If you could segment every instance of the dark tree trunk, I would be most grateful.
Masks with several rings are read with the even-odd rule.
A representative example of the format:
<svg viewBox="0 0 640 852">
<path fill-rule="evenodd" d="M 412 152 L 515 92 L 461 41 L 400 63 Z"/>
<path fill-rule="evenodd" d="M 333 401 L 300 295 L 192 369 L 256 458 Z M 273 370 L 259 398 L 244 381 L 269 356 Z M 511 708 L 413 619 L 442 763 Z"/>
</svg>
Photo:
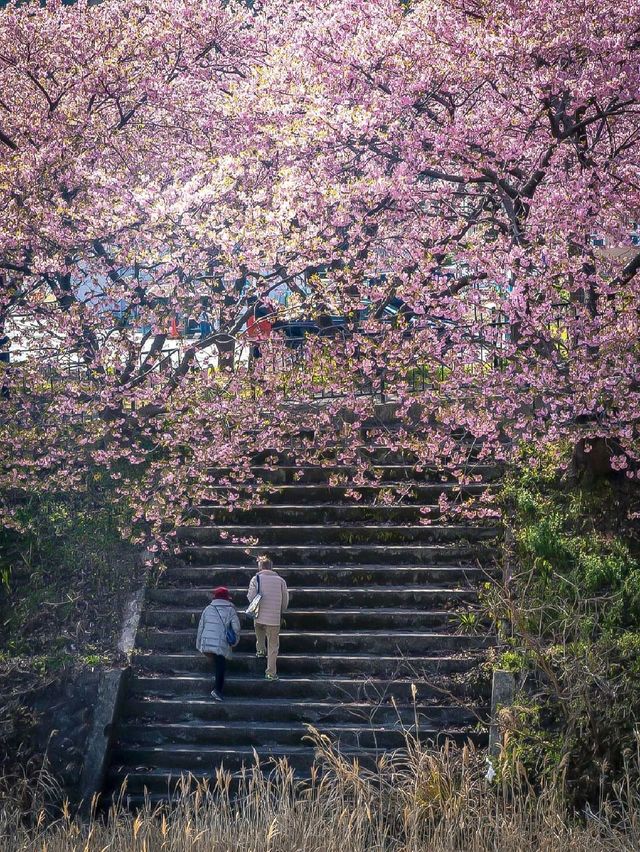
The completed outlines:
<svg viewBox="0 0 640 852">
<path fill-rule="evenodd" d="M 620 455 L 623 451 L 618 441 L 614 439 L 607 439 L 600 437 L 580 438 L 574 448 L 569 473 L 571 479 L 587 482 L 619 474 L 611 467 L 611 456 Z M 591 447 L 589 451 L 585 450 L 587 446 Z"/>
</svg>

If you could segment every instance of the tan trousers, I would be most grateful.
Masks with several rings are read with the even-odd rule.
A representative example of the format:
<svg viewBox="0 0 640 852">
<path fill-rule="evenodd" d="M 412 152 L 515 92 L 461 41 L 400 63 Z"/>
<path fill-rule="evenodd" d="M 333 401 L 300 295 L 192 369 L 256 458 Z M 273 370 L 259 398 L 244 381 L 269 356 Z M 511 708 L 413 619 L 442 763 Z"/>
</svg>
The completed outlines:
<svg viewBox="0 0 640 852">
<path fill-rule="evenodd" d="M 276 662 L 279 649 L 279 641 L 280 625 L 266 625 L 256 622 L 255 626 L 257 653 L 267 654 L 267 674 L 276 675 Z"/>
</svg>

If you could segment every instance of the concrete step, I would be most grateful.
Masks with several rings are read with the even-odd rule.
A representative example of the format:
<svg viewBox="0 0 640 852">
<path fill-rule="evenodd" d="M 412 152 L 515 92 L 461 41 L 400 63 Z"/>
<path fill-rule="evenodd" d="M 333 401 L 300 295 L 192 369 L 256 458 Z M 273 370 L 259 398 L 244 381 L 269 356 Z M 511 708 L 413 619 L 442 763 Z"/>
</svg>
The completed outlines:
<svg viewBox="0 0 640 852">
<path fill-rule="evenodd" d="M 112 761 L 105 785 L 104 798 L 105 804 L 110 804 L 113 799 L 121 802 L 122 806 L 134 811 L 149 803 L 159 804 L 179 800 L 182 795 L 191 793 L 199 785 L 206 785 L 207 789 L 215 790 L 219 772 L 218 766 L 205 770 L 196 767 L 194 771 L 166 768 L 146 768 L 140 765 L 122 763 L 116 764 Z M 299 748 L 297 752 L 290 746 L 260 758 L 261 767 L 267 776 L 277 773 L 280 768 L 292 767 L 297 781 L 309 780 L 315 752 L 309 747 Z M 231 775 L 230 786 L 232 791 L 242 775 L 254 765 L 253 754 L 244 753 L 238 757 L 236 752 L 221 748 L 220 755 L 228 755 L 229 759 L 220 764 L 220 770 Z M 374 768 L 377 755 L 362 752 L 364 765 Z M 228 783 L 225 779 L 223 783 L 226 789 Z"/>
<path fill-rule="evenodd" d="M 492 526 L 446 525 L 436 523 L 425 525 L 377 525 L 281 524 L 268 526 L 248 525 L 190 526 L 179 528 L 178 541 L 208 545 L 241 543 L 284 546 L 289 545 L 355 545 L 360 544 L 383 545 L 398 545 L 440 542 L 467 542 L 488 541 L 497 537 L 499 531 Z"/>
<path fill-rule="evenodd" d="M 428 679 L 413 677 L 388 679 L 371 677 L 357 678 L 336 676 L 326 677 L 288 676 L 274 682 L 265 681 L 263 673 L 259 677 L 235 676 L 233 670 L 226 680 L 225 691 L 227 702 L 239 699 L 249 699 L 253 702 L 259 701 L 261 709 L 266 702 L 284 700 L 292 705 L 300 701 L 329 702 L 337 708 L 341 704 L 364 703 L 378 705 L 388 704 L 392 699 L 400 703 L 438 703 L 446 699 L 465 700 L 472 696 L 477 700 L 487 700 L 489 693 L 489 681 L 475 680 L 471 687 L 464 675 L 454 670 L 452 674 L 431 672 Z M 146 675 L 134 674 L 130 680 L 128 693 L 132 699 L 144 703 L 162 699 L 180 701 L 208 699 L 212 686 L 212 666 L 201 658 L 202 670 L 208 674 L 175 675 L 167 674 Z M 439 663 L 448 662 L 440 658 Z"/>
<path fill-rule="evenodd" d="M 179 797 L 182 793 L 194 789 L 195 785 L 206 783 L 209 788 L 214 790 L 219 771 L 236 774 L 231 783 L 237 781 L 242 770 L 251 770 L 257 759 L 266 774 L 278 773 L 290 767 L 299 781 L 309 778 L 311 767 L 315 765 L 315 775 L 322 774 L 322 766 L 315 763 L 315 752 L 311 745 L 263 748 L 209 748 L 202 754 L 202 746 L 183 746 L 173 747 L 149 746 L 144 749 L 116 752 L 108 776 L 105 794 L 106 801 L 118 797 L 122 785 L 127 781 L 122 797 L 123 805 L 133 808 L 142 806 L 146 802 L 161 802 Z M 342 757 L 350 761 L 357 761 L 359 766 L 372 770 L 385 753 L 386 749 L 343 746 L 340 750 Z M 441 745 L 449 739 L 461 744 L 471 741 L 478 747 L 486 746 L 487 736 L 484 731 L 454 731 L 434 731 L 433 744 Z M 197 762 L 192 758 L 198 753 L 201 757 Z"/>
<path fill-rule="evenodd" d="M 264 503 L 247 508 L 234 509 L 232 504 L 221 506 L 198 505 L 189 511 L 188 516 L 201 520 L 204 524 L 213 522 L 219 524 L 254 523 L 263 526 L 285 522 L 290 525 L 299 523 L 346 524 L 354 523 L 361 524 L 376 522 L 383 524 L 417 524 L 423 519 L 437 519 L 441 513 L 440 508 L 437 504 L 427 505 L 421 504 L 405 505 L 401 504 L 391 505 L 359 503 L 350 504 L 330 503 L 313 503 L 296 505 Z"/>
<path fill-rule="evenodd" d="M 286 612 L 285 620 L 287 629 L 296 631 L 378 629 L 424 629 L 437 627 L 456 626 L 458 622 L 454 613 L 444 610 L 364 608 L 362 609 L 291 609 Z M 156 609 L 146 608 L 142 614 L 141 623 L 145 627 L 168 628 L 180 630 L 197 628 L 202 609 L 188 608 Z"/>
<path fill-rule="evenodd" d="M 280 633 L 280 648 L 283 653 L 335 654 L 367 652 L 374 655 L 380 653 L 415 654 L 484 647 L 495 642 L 494 637 L 438 632 L 406 632 L 386 630 L 374 630 L 343 632 L 298 632 L 285 630 Z M 195 629 L 185 630 L 163 630 L 149 627 L 138 630 L 136 647 L 161 651 L 183 651 L 195 642 Z M 252 631 L 245 630 L 241 634 L 238 646 L 238 653 L 255 651 L 255 637 Z"/>
<path fill-rule="evenodd" d="M 126 795 L 140 794 L 145 791 L 164 794 L 165 799 L 174 795 L 177 787 L 189 788 L 194 783 L 206 782 L 212 786 L 219 770 L 233 773 L 238 772 L 243 768 L 255 765 L 254 748 L 227 748 L 209 749 L 203 755 L 201 747 L 176 746 L 172 748 L 148 746 L 144 751 L 114 750 L 107 782 L 107 792 L 117 791 L 126 778 Z M 314 749 L 309 745 L 257 750 L 258 758 L 267 774 L 274 769 L 277 761 L 283 760 L 302 777 L 308 777 L 310 768 L 314 760 Z M 363 755 L 370 765 L 374 765 L 376 756 Z"/>
<path fill-rule="evenodd" d="M 228 746 L 178 745 L 167 744 L 114 749 L 112 765 L 121 779 L 125 773 L 129 776 L 129 790 L 136 793 L 139 789 L 135 777 L 142 769 L 146 778 L 157 777 L 165 785 L 168 773 L 161 770 L 178 770 L 172 776 L 188 770 L 197 777 L 199 773 L 212 775 L 221 768 L 232 773 L 254 765 L 256 751 L 260 761 L 268 764 L 283 757 L 291 767 L 298 771 L 307 772 L 314 761 L 314 747 L 302 745 L 265 745 L 258 748 L 254 746 Z M 382 756 L 384 749 L 368 750 L 360 747 L 340 749 L 343 756 L 373 765 L 377 756 Z M 439 744 L 450 738 L 461 743 L 474 737 L 474 731 L 433 731 L 432 741 Z"/>
<path fill-rule="evenodd" d="M 174 723 L 146 725 L 125 724 L 117 736 L 115 746 L 122 759 L 128 762 L 147 758 L 149 748 L 163 748 L 168 751 L 180 746 L 200 747 L 204 759 L 202 764 L 197 758 L 194 766 L 206 765 L 208 750 L 214 748 L 227 747 L 231 749 L 254 747 L 260 750 L 267 748 L 279 748 L 303 745 L 308 737 L 308 728 L 302 723 L 287 719 L 278 722 L 254 721 L 249 724 L 245 721 L 235 721 L 184 723 Z M 406 744 L 406 734 L 400 722 L 387 726 L 373 725 L 366 722 L 362 724 L 340 724 L 331 722 L 321 725 L 321 730 L 342 747 L 373 749 L 400 749 Z M 440 726 L 415 726 L 409 722 L 411 733 L 421 740 L 433 741 L 443 734 Z M 445 729 L 451 739 L 464 739 L 466 732 Z M 165 752 L 162 759 L 169 760 Z"/>
<path fill-rule="evenodd" d="M 292 608 L 354 609 L 359 608 L 422 608 L 432 610 L 442 605 L 454 606 L 477 599 L 477 590 L 471 586 L 466 589 L 415 585 L 411 586 L 378 586 L 345 588 L 332 586 L 320 587 L 294 587 L 290 589 Z M 157 605 L 183 607 L 203 608 L 212 600 L 211 585 L 204 588 L 178 588 L 168 587 L 147 589 L 147 600 Z M 229 587 L 231 599 L 242 612 L 248 605 L 246 584 L 241 587 Z M 225 579 L 224 575 L 213 581 L 219 583 Z"/>
<path fill-rule="evenodd" d="M 324 449 L 318 455 L 315 442 L 311 441 L 309 449 L 316 455 L 314 461 L 343 464 L 351 464 L 355 459 L 361 462 L 368 462 L 380 465 L 414 465 L 420 463 L 421 459 L 415 451 L 394 448 L 384 444 L 372 442 L 370 438 L 369 443 L 358 446 L 348 445 L 335 445 Z M 312 463 L 301 461 L 301 451 L 296 455 L 292 450 L 272 449 L 264 449 L 254 455 L 251 462 L 255 465 L 270 465 L 274 464 L 292 466 Z M 483 449 L 478 441 L 464 441 L 456 443 L 456 451 L 469 461 L 477 462 L 478 455 Z M 422 459 L 422 463 L 433 467 L 435 462 Z M 383 432 L 383 440 L 388 440 L 389 434 Z"/>
<path fill-rule="evenodd" d="M 238 544 L 186 545 L 181 548 L 181 553 L 188 561 L 204 564 L 244 564 L 262 554 L 269 554 L 276 565 L 326 562 L 328 564 L 338 564 L 343 563 L 363 565 L 370 564 L 429 564 L 435 562 L 449 562 L 475 559 L 488 560 L 494 552 L 492 548 L 481 543 L 469 544 L 450 543 L 452 544 L 374 545 L 334 545 L 312 544 L 253 546 Z"/>
<path fill-rule="evenodd" d="M 265 484 L 256 487 L 263 502 L 274 505 L 307 505 L 317 503 L 340 505 L 366 504 L 382 505 L 393 502 L 404 505 L 423 504 L 436 504 L 443 493 L 451 500 L 457 500 L 479 495 L 492 487 L 484 482 L 466 484 L 461 486 L 457 483 L 441 482 L 432 483 L 405 481 L 396 483 L 387 483 L 372 485 L 331 485 L 327 483 Z M 202 505 L 219 505 L 225 507 L 232 505 L 235 501 L 229 498 L 236 492 L 240 501 L 243 495 L 254 495 L 256 488 L 218 486 L 211 484 L 206 490 L 210 498 L 202 500 Z"/>
<path fill-rule="evenodd" d="M 413 677 L 418 678 L 436 674 L 448 674 L 467 671 L 483 659 L 483 654 L 467 649 L 453 653 L 443 650 L 441 654 L 433 651 L 417 655 L 407 655 L 399 657 L 390 651 L 386 654 L 329 654 L 319 653 L 309 654 L 283 653 L 278 658 L 278 672 L 282 678 L 321 675 L 329 677 L 344 676 L 355 678 L 368 676 L 376 678 Z M 194 649 L 178 653 L 145 652 L 141 650 L 133 655 L 135 672 L 176 673 L 211 672 L 211 663 Z M 235 676 L 249 674 L 253 676 L 265 675 L 265 660 L 256 658 L 253 652 L 235 654 L 229 665 L 229 674 Z"/>
<path fill-rule="evenodd" d="M 232 774 L 231 787 L 238 783 L 241 776 L 255 765 L 255 753 L 253 748 L 237 749 L 209 749 L 202 762 L 210 765 L 190 770 L 177 767 L 144 768 L 139 760 L 128 763 L 113 763 L 109 773 L 104 797 L 106 802 L 117 799 L 132 811 L 147 805 L 161 804 L 171 800 L 178 800 L 182 794 L 192 792 L 197 785 L 206 784 L 209 790 L 215 790 L 220 770 Z M 314 749 L 310 746 L 290 746 L 285 748 L 258 749 L 257 756 L 263 771 L 268 775 L 278 774 L 291 766 L 297 781 L 309 780 L 311 768 L 315 762 Z M 357 761 L 359 766 L 372 770 L 385 753 L 384 748 L 368 749 L 361 746 L 355 749 L 344 746 L 340 750 L 343 757 L 351 761 Z M 480 747 L 486 746 L 487 736 L 483 731 L 450 731 L 440 731 L 435 734 L 435 745 L 441 745 L 448 739 L 461 743 L 471 742 Z M 143 757 L 149 764 L 154 762 L 159 753 L 148 749 L 143 753 L 132 753 L 132 758 Z M 316 781 L 323 771 L 323 766 L 315 764 Z M 176 758 L 178 762 L 191 761 L 187 754 Z M 225 790 L 228 782 L 223 779 Z M 123 793 L 120 787 L 125 784 Z"/>
<path fill-rule="evenodd" d="M 278 572 L 293 589 L 297 586 L 328 586 L 332 587 L 375 586 L 389 587 L 413 584 L 430 588 L 440 583 L 449 588 L 457 586 L 467 587 L 487 580 L 492 573 L 489 567 L 479 567 L 470 563 L 458 565 L 436 564 L 425 565 L 394 565 L 391 571 L 388 564 L 362 566 L 356 565 L 277 565 Z M 186 587 L 193 586 L 208 586 L 212 588 L 222 583 L 240 588 L 247 588 L 251 578 L 256 572 L 256 565 L 197 565 L 182 563 L 164 572 L 159 581 L 159 587 L 174 586 Z"/>
<path fill-rule="evenodd" d="M 293 465 L 253 466 L 246 472 L 242 471 L 243 478 L 238 481 L 242 484 L 251 478 L 253 482 L 280 484 L 310 483 L 353 484 L 354 479 L 360 476 L 372 483 L 427 482 L 457 482 L 457 477 L 438 466 L 406 465 L 374 465 L 359 467 L 351 465 L 328 465 Z M 499 465 L 471 463 L 459 472 L 480 481 L 488 482 L 496 479 L 502 474 Z M 232 486 L 234 481 L 239 479 L 233 469 L 220 467 L 208 469 L 212 482 L 225 486 Z"/>
<path fill-rule="evenodd" d="M 171 800 L 177 800 L 184 794 L 194 790 L 197 785 L 205 784 L 209 790 L 214 790 L 219 776 L 217 768 L 188 770 L 172 768 L 145 769 L 133 765 L 120 763 L 109 772 L 105 794 L 105 803 L 115 799 L 133 812 L 147 805 L 159 805 Z M 258 756 L 263 770 L 268 775 L 280 772 L 285 766 L 291 767 L 297 780 L 309 779 L 315 756 L 313 748 L 291 746 L 282 749 L 258 750 Z M 240 753 L 227 749 L 217 749 L 212 758 L 219 761 L 222 769 L 235 774 L 231 779 L 232 787 L 240 781 L 242 767 L 250 771 L 255 762 L 253 748 Z M 340 750 L 343 756 L 365 768 L 373 770 L 386 749 L 344 748 Z M 461 742 L 472 742 L 478 747 L 486 745 L 487 738 L 485 733 L 452 731 L 450 738 Z M 442 744 L 447 738 L 446 732 L 439 732 L 435 743 Z M 315 773 L 316 781 L 323 771 L 323 767 L 316 764 Z M 153 753 L 146 752 L 146 759 L 153 758 Z M 124 791 L 120 794 L 121 786 L 126 781 Z M 228 782 L 223 779 L 225 790 Z"/>
<path fill-rule="evenodd" d="M 213 682 L 209 679 L 203 682 L 205 698 L 180 698 L 134 697 L 127 701 L 120 723 L 121 728 L 126 728 L 123 736 L 141 742 L 152 742 L 130 733 L 131 726 L 140 727 L 142 722 L 151 732 L 156 723 L 186 724 L 238 722 L 282 722 L 286 721 L 313 725 L 347 723 L 413 726 L 417 719 L 420 724 L 444 725 L 448 724 L 465 725 L 474 724 L 486 708 L 471 708 L 454 704 L 398 704 L 388 699 L 386 703 L 362 703 L 342 701 L 336 702 L 306 701 L 292 701 L 287 698 L 232 698 L 226 689 L 223 703 L 213 702 L 209 695 Z"/>
</svg>

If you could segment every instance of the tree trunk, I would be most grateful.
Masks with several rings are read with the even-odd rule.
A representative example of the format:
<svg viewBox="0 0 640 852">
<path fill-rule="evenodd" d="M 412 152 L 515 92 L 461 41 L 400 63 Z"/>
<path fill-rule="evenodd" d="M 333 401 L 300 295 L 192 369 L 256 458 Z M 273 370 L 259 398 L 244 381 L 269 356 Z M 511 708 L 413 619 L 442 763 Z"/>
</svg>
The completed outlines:
<svg viewBox="0 0 640 852">
<path fill-rule="evenodd" d="M 216 340 L 216 344 L 218 351 L 218 357 L 219 361 L 218 365 L 220 370 L 229 371 L 234 371 L 235 338 L 230 335 L 220 334 Z"/>
<path fill-rule="evenodd" d="M 607 439 L 600 437 L 588 437 L 579 439 L 574 448 L 568 473 L 571 479 L 588 483 L 606 477 L 619 474 L 611 467 L 611 456 L 620 455 L 623 451 L 618 441 L 614 439 Z M 588 452 L 586 446 L 590 447 Z"/>
</svg>

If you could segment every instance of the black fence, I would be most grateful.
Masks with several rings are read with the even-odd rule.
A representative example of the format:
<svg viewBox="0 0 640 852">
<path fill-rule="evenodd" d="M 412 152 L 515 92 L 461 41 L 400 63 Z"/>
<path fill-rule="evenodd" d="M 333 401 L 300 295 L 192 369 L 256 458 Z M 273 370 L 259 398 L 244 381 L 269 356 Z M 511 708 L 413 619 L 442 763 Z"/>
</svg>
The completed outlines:
<svg viewBox="0 0 640 852">
<path fill-rule="evenodd" d="M 440 362 L 426 362 L 418 348 L 404 368 L 391 370 L 375 352 L 377 341 L 383 352 L 385 331 L 378 332 L 336 323 L 323 327 L 311 322 L 296 322 L 275 324 L 267 340 L 249 339 L 244 334 L 236 338 L 233 354 L 224 368 L 244 373 L 257 392 L 260 386 L 274 381 L 283 393 L 293 395 L 302 387 L 315 398 L 332 398 L 356 394 L 384 398 L 400 388 L 412 394 L 424 392 L 445 381 L 450 373 L 463 364 L 468 374 L 506 369 L 517 347 L 517 330 L 504 313 L 490 308 L 474 308 L 468 322 L 463 323 L 436 316 L 425 317 L 402 331 L 405 341 L 419 340 L 421 332 L 427 331 L 444 342 Z M 52 393 L 58 382 L 98 383 L 105 378 L 92 370 L 76 355 L 67 355 L 54 359 L 49 355 L 40 377 Z M 175 341 L 151 362 L 144 352 L 140 353 L 135 378 L 147 384 L 162 386 L 170 379 L 190 343 L 182 347 Z M 560 360 L 566 357 L 570 344 L 569 324 L 573 308 L 567 303 L 556 303 L 554 318 L 541 330 L 539 347 L 546 347 L 546 353 Z M 217 360 L 213 347 L 199 352 L 193 368 L 220 371 L 222 366 Z M 344 387 L 346 375 L 330 374 L 345 364 L 351 364 L 352 387 Z M 365 370 L 358 366 L 360 346 L 375 365 Z M 2 365 L 5 370 L 14 371 L 11 365 Z M 20 374 L 19 361 L 15 366 Z"/>
</svg>

